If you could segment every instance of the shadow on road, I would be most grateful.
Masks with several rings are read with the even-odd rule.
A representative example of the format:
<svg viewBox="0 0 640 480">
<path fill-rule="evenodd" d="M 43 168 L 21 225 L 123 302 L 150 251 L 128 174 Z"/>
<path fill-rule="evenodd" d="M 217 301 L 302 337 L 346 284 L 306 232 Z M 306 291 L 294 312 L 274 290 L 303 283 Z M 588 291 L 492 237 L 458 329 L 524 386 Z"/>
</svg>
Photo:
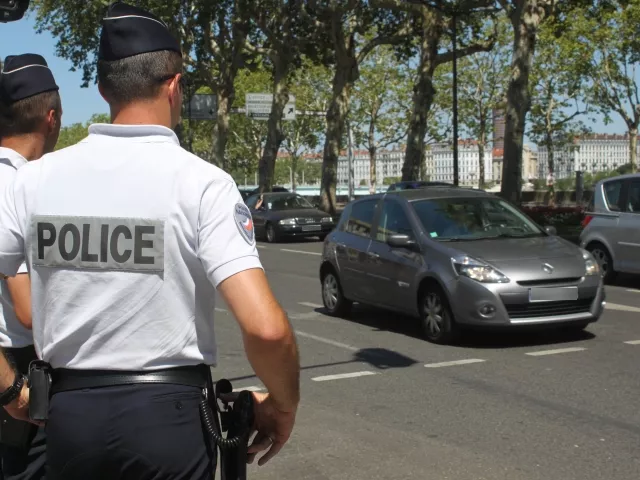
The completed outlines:
<svg viewBox="0 0 640 480">
<path fill-rule="evenodd" d="M 448 348 L 489 349 L 502 349 L 572 343 L 593 339 L 596 336 L 587 330 L 577 331 L 567 327 L 546 325 L 547 326 L 523 326 L 503 328 L 492 327 L 476 328 L 465 328 L 457 342 Z M 417 319 L 411 317 L 364 306 L 355 305 L 352 312 L 345 320 L 369 327 L 372 331 L 391 332 L 396 333 L 424 341 L 426 349 L 431 345 L 422 335 L 421 327 Z M 315 310 L 317 313 L 326 314 L 324 309 L 320 308 Z"/>
<path fill-rule="evenodd" d="M 622 274 L 618 274 L 614 280 L 607 285 L 625 288 L 636 289 L 640 289 L 640 276 L 638 275 Z"/>
</svg>

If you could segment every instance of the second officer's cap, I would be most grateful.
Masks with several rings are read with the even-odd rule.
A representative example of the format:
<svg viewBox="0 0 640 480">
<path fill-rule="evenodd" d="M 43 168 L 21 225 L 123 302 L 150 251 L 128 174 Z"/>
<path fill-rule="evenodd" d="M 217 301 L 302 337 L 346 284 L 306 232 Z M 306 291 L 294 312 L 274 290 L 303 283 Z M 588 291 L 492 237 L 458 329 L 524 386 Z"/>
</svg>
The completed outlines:
<svg viewBox="0 0 640 480">
<path fill-rule="evenodd" d="M 24 99 L 46 92 L 60 90 L 45 59 L 41 56 L 37 54 L 23 54 L 6 57 L 0 76 L 0 98 L 4 104 L 11 104 Z"/>
<path fill-rule="evenodd" d="M 107 61 L 115 61 L 140 54 L 165 50 L 181 53 L 180 45 L 176 39 L 170 32 L 165 23 L 154 15 L 140 8 L 121 2 L 115 2 L 109 6 L 107 13 L 103 19 L 98 58 Z"/>
</svg>

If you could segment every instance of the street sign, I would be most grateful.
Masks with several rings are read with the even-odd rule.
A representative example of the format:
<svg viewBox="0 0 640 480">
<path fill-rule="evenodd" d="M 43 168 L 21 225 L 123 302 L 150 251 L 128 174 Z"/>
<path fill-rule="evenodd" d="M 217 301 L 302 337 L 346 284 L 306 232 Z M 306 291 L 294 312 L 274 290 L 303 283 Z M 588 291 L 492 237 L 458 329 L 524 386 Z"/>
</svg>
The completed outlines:
<svg viewBox="0 0 640 480">
<path fill-rule="evenodd" d="M 186 117 L 192 120 L 215 120 L 217 117 L 217 112 L 218 104 L 216 95 L 208 94 L 194 94 L 189 103 L 185 107 Z"/>
<path fill-rule="evenodd" d="M 268 94 L 246 93 L 246 113 L 247 117 L 258 120 L 268 120 L 271 110 L 273 99 L 273 94 Z M 288 121 L 296 120 L 296 113 L 295 96 L 289 94 L 289 100 L 285 107 L 283 114 L 283 120 Z"/>
</svg>

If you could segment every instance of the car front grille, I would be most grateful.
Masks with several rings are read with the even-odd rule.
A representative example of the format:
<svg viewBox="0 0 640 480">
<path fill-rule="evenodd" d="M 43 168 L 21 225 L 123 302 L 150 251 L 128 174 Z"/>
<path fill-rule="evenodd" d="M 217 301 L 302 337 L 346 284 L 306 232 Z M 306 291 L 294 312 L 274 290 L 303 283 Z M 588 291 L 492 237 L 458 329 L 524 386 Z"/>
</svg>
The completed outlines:
<svg viewBox="0 0 640 480">
<path fill-rule="evenodd" d="M 515 304 L 504 304 L 510 319 L 545 317 L 585 313 L 589 312 L 595 297 L 580 299 L 576 301 L 561 301 Z"/>
<path fill-rule="evenodd" d="M 310 218 L 297 218 L 296 220 L 298 224 L 315 224 L 320 223 L 320 219 Z"/>
<path fill-rule="evenodd" d="M 570 277 L 566 278 L 550 279 L 546 279 L 523 281 L 518 281 L 517 283 L 522 286 L 528 286 L 526 287 L 537 286 L 553 286 L 568 285 L 566 284 L 572 285 L 581 281 L 581 277 Z"/>
</svg>

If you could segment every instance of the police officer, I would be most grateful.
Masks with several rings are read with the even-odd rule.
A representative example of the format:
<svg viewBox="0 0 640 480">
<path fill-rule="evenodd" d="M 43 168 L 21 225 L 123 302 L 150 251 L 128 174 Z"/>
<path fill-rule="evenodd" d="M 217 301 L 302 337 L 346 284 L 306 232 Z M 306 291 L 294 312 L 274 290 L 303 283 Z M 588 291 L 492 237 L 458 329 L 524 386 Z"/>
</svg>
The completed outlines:
<svg viewBox="0 0 640 480">
<path fill-rule="evenodd" d="M 182 149 L 172 129 L 179 123 L 182 101 L 182 59 L 179 45 L 160 19 L 140 9 L 117 1 L 110 6 L 103 21 L 98 58 L 98 87 L 111 109 L 112 125 L 91 125 L 88 137 L 76 145 L 48 155 L 21 168 L 0 207 L 0 272 L 13 276 L 26 256 L 31 273 L 34 341 L 39 356 L 53 368 L 47 431 L 47 479 L 210 479 L 216 464 L 215 451 L 205 433 L 198 408 L 211 367 L 216 365 L 214 316 L 217 288 L 239 324 L 249 362 L 269 393 L 256 395 L 255 435 L 249 450 L 251 459 L 266 449 L 258 463 L 262 465 L 280 450 L 291 434 L 299 401 L 299 364 L 296 340 L 287 318 L 271 292 L 257 252 L 251 216 L 231 176 Z M 12 415 L 25 417 L 24 402 L 28 394 L 18 377 L 0 360 L 0 389 L 10 388 L 16 398 L 8 407 Z"/>
<path fill-rule="evenodd" d="M 17 169 L 53 150 L 59 136 L 62 111 L 58 87 L 44 57 L 34 54 L 24 54 L 6 58 L 0 77 L 0 193 L 11 186 Z M 27 267 L 23 262 L 15 277 L 0 280 L 0 345 L 17 370 L 26 375 L 30 361 L 37 359 L 31 331 L 31 306 L 30 285 Z M 14 420 L 3 408 L 0 412 L 0 469 L 5 480 L 39 479 L 45 477 L 45 430 L 27 422 Z"/>
</svg>

